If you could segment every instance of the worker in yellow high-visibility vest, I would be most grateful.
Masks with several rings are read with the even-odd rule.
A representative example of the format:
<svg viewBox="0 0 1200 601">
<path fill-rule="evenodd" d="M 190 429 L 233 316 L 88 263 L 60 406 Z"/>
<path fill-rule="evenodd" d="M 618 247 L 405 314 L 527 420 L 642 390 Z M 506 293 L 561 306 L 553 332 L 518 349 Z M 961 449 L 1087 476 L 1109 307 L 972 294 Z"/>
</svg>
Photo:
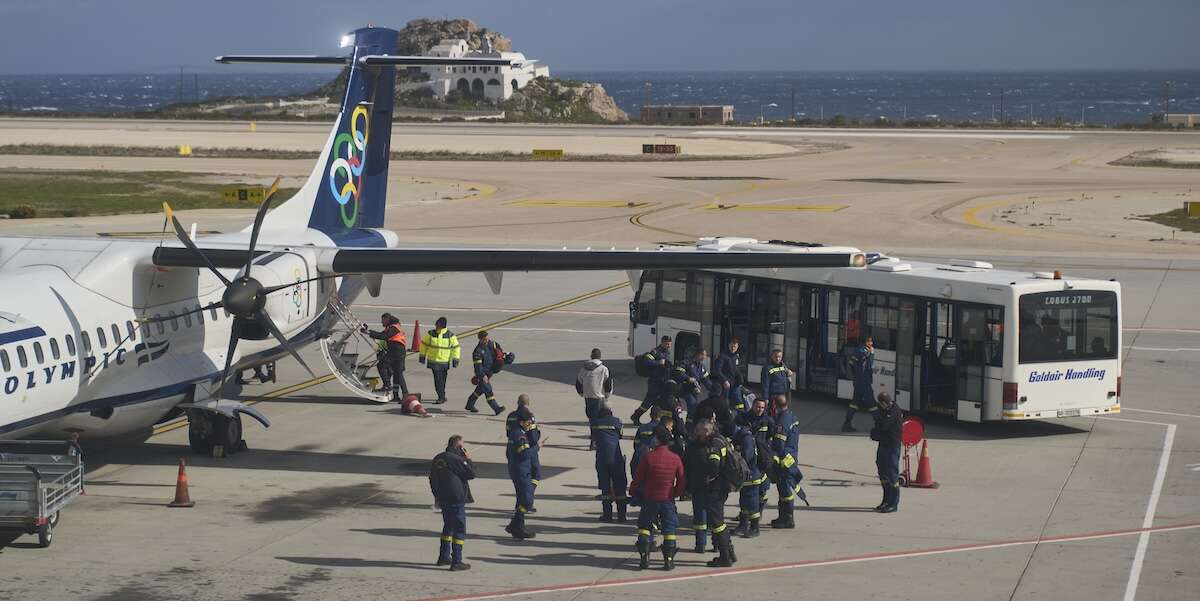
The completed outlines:
<svg viewBox="0 0 1200 601">
<path fill-rule="evenodd" d="M 432 371 L 437 399 L 434 403 L 441 404 L 447 401 L 445 389 L 448 375 L 448 370 L 452 367 L 458 367 L 461 354 L 459 342 L 456 335 L 447 329 L 448 321 L 444 316 L 438 318 L 435 324 L 435 329 L 427 331 L 422 337 L 419 361 L 424 364 Z"/>
</svg>

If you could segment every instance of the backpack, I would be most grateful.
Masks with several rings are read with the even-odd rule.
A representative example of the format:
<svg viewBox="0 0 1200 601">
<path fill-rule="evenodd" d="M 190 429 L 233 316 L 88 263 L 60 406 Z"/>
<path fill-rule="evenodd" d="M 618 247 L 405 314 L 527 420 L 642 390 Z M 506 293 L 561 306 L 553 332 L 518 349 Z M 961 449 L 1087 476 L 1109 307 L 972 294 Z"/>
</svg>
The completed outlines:
<svg viewBox="0 0 1200 601">
<path fill-rule="evenodd" d="M 638 356 L 635 362 L 635 371 L 638 376 L 643 377 L 650 377 L 652 374 L 652 367 L 649 359 L 647 359 L 646 353 Z"/>
<path fill-rule="evenodd" d="M 491 371 L 493 374 L 501 372 L 506 363 L 511 363 L 511 360 L 506 360 L 506 356 L 504 351 L 499 343 L 495 341 L 490 341 L 490 350 L 493 355 L 493 361 L 491 367 Z"/>
<path fill-rule="evenodd" d="M 758 436 L 754 436 L 756 455 L 756 462 L 760 470 L 765 474 L 769 474 L 775 466 L 773 459 L 774 453 L 770 445 L 769 441 Z"/>
<path fill-rule="evenodd" d="M 721 479 L 727 492 L 739 491 L 743 484 L 751 479 L 752 471 L 742 454 L 736 450 L 734 446 L 726 440 L 725 444 L 727 451 L 727 456 L 720 466 Z"/>
</svg>

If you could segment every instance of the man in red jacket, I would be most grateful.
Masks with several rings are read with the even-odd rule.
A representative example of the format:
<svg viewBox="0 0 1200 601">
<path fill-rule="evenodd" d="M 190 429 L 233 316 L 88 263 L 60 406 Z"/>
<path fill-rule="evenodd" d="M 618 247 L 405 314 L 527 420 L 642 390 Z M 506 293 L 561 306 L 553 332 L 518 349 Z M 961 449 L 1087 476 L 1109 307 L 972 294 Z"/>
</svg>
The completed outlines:
<svg viewBox="0 0 1200 601">
<path fill-rule="evenodd" d="M 666 428 L 659 426 L 655 431 L 656 446 L 639 463 L 629 490 L 631 496 L 637 495 L 641 503 L 638 519 L 638 536 L 636 545 L 640 558 L 639 569 L 649 568 L 649 556 L 651 549 L 651 526 L 657 519 L 661 526 L 664 541 L 661 547 L 665 570 L 672 570 L 674 566 L 674 557 L 677 551 L 676 531 L 678 524 L 678 517 L 674 499 L 683 495 L 686 489 L 686 482 L 682 462 L 677 454 L 671 451 L 669 447 L 673 436 Z"/>
</svg>

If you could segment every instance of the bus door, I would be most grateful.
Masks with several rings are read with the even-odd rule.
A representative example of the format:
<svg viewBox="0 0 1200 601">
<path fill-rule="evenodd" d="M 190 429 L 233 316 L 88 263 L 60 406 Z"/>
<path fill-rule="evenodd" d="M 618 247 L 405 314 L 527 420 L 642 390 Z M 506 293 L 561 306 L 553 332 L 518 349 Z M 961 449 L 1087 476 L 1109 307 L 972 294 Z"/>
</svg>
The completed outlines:
<svg viewBox="0 0 1200 601">
<path fill-rule="evenodd" d="M 957 346 L 954 342 L 953 333 L 953 306 L 947 302 L 924 301 L 924 310 L 925 334 L 922 338 L 923 343 L 920 355 L 921 364 L 919 394 L 921 411 L 956 416 L 957 408 L 956 377 L 957 365 Z"/>
<path fill-rule="evenodd" d="M 728 276 L 718 276 L 715 281 L 714 322 L 714 338 L 720 337 L 713 346 L 715 355 L 725 349 L 732 338 L 737 337 L 741 342 L 740 354 L 742 359 L 739 364 L 744 379 L 748 376 L 746 367 L 750 349 L 749 320 L 750 303 L 749 292 L 749 282 L 744 278 Z"/>
<path fill-rule="evenodd" d="M 785 362 L 791 366 L 796 374 L 793 384 L 793 389 L 799 391 L 808 390 L 808 344 L 809 336 L 808 329 L 810 321 L 809 316 L 810 310 L 808 306 L 811 296 L 809 289 L 796 284 L 788 284 L 785 293 L 785 311 L 784 342 Z"/>
<path fill-rule="evenodd" d="M 757 280 L 750 283 L 748 337 L 746 359 L 747 377 L 746 381 L 753 384 L 761 384 L 761 369 L 770 362 L 770 354 L 773 349 L 782 349 L 785 354 L 784 361 L 790 366 L 795 366 L 795 357 L 788 355 L 788 350 L 785 346 L 785 328 L 788 318 L 785 291 L 785 282 Z"/>
<path fill-rule="evenodd" d="M 657 330 L 657 307 L 658 287 L 657 272 L 645 271 L 641 279 L 639 289 L 633 301 L 629 304 L 631 327 L 629 342 L 630 346 L 629 353 L 632 358 L 648 351 L 658 345 Z"/>
<path fill-rule="evenodd" d="M 897 327 L 895 381 L 895 395 L 897 404 L 904 410 L 911 411 L 920 403 L 914 401 L 917 397 L 913 395 L 919 390 L 917 374 L 919 370 L 920 358 L 917 352 L 921 339 L 918 316 L 917 301 L 909 298 L 901 298 L 899 304 Z"/>
<path fill-rule="evenodd" d="M 985 397 L 987 357 L 988 346 L 986 342 L 990 336 L 986 320 L 987 312 L 982 306 L 956 306 L 955 340 L 957 348 L 956 384 L 957 400 L 956 415 L 959 420 L 981 422 Z"/>
</svg>

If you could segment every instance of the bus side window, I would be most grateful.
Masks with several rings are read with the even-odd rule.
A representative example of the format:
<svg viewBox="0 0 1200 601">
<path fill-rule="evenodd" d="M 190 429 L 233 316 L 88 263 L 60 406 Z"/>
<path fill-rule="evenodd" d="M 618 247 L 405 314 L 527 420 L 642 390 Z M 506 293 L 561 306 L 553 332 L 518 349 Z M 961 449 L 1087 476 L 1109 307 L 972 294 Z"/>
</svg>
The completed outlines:
<svg viewBox="0 0 1200 601">
<path fill-rule="evenodd" d="M 8 354 L 6 350 L 0 350 L 0 367 L 2 367 L 3 371 L 6 372 L 10 371 L 11 367 L 11 363 Z"/>
<path fill-rule="evenodd" d="M 55 361 L 61 358 L 60 348 L 56 339 L 52 337 L 49 340 L 49 345 L 52 357 Z"/>
<path fill-rule="evenodd" d="M 74 340 L 71 334 L 67 334 L 64 338 L 68 352 L 68 356 L 74 357 L 76 354 L 76 348 Z"/>
</svg>

